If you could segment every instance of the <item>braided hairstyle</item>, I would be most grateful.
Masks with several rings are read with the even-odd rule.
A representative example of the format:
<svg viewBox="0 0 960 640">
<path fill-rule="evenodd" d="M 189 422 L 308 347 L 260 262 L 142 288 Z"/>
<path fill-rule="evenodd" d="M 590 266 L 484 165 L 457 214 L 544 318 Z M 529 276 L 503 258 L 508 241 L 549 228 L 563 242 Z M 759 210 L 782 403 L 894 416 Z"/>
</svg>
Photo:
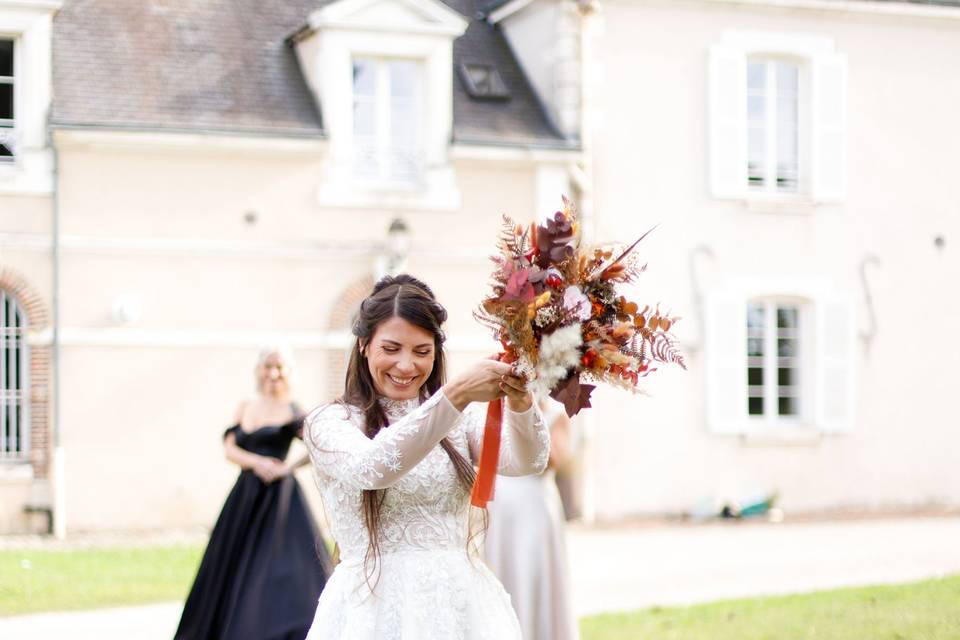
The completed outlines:
<svg viewBox="0 0 960 640">
<path fill-rule="evenodd" d="M 350 355 L 341 403 L 360 410 L 364 417 L 366 436 L 372 439 L 381 429 L 388 427 L 387 416 L 379 401 L 380 395 L 376 389 L 365 351 L 380 324 L 393 317 L 398 317 L 432 334 L 434 339 L 434 362 L 432 372 L 419 390 L 421 401 L 435 394 L 445 382 L 445 355 L 443 349 L 445 337 L 440 325 L 447 319 L 447 312 L 437 301 L 430 287 L 410 274 L 383 277 L 376 283 L 371 294 L 362 302 L 352 326 L 352 332 L 356 339 Z M 363 490 L 362 502 L 365 522 L 368 530 L 369 542 L 364 564 L 368 567 L 371 560 L 376 567 L 379 562 L 379 516 L 386 490 Z M 469 492 L 475 479 L 475 471 L 469 460 L 459 453 L 447 437 L 440 444 L 453 463 L 460 484 Z"/>
</svg>

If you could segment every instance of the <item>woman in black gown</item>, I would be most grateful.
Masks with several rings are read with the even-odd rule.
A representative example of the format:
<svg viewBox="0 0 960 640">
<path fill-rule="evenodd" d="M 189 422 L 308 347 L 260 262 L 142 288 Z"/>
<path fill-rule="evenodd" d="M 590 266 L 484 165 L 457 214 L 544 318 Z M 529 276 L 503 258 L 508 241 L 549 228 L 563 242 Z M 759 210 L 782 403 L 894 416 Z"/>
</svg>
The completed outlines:
<svg viewBox="0 0 960 640">
<path fill-rule="evenodd" d="M 289 361 L 276 348 L 262 352 L 257 365 L 258 396 L 237 408 L 236 423 L 224 433 L 225 456 L 242 470 L 224 505 L 212 534 L 185 606 L 174 640 L 303 640 L 310 626 L 321 590 L 331 570 L 330 560 L 292 470 L 309 460 L 305 457 L 294 465 L 284 462 L 293 438 L 301 435 L 303 415 L 289 395 Z"/>
</svg>

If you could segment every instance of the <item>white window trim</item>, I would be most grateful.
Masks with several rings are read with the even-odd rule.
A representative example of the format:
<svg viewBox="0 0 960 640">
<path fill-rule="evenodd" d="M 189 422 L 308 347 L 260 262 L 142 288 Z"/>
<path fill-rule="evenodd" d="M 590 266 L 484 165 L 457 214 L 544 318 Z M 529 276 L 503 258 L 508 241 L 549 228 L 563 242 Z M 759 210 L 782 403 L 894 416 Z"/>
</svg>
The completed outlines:
<svg viewBox="0 0 960 640">
<path fill-rule="evenodd" d="M 845 73 L 845 58 L 835 52 L 834 39 L 817 35 L 789 32 L 728 31 L 723 33 L 721 41 L 711 49 L 709 105 L 710 130 L 710 188 L 714 198 L 738 200 L 750 211 L 781 213 L 812 213 L 820 203 L 835 203 L 844 199 L 845 176 L 840 179 L 842 184 L 831 191 L 820 186 L 817 162 L 818 140 L 825 124 L 817 120 L 814 105 L 817 99 L 815 75 L 825 63 L 840 65 Z M 746 178 L 746 62 L 751 57 L 781 58 L 795 61 L 800 65 L 799 91 L 800 95 L 799 122 L 800 187 L 798 192 L 762 192 L 749 189 Z M 743 96 L 743 114 L 725 113 L 718 81 L 717 57 L 727 55 L 742 58 L 742 78 L 737 79 L 743 86 L 734 95 Z M 743 156 L 743 179 L 734 181 L 736 186 L 725 185 L 717 174 L 727 152 Z M 742 146 L 731 151 L 723 146 L 722 129 L 730 126 L 742 128 L 743 140 L 736 143 Z M 846 123 L 844 114 L 836 126 L 843 136 Z M 846 110 L 846 94 L 840 97 L 843 114 Z M 845 171 L 845 149 L 839 162 Z"/>
<path fill-rule="evenodd" d="M 50 195 L 53 190 L 53 154 L 48 144 L 46 119 L 50 108 L 52 92 L 52 17 L 62 5 L 62 1 L 24 0 L 0 0 L 0 36 L 14 39 L 16 84 L 14 113 L 18 152 L 14 162 L 0 165 L 0 195 Z"/>
<path fill-rule="evenodd" d="M 318 202 L 325 207 L 381 210 L 385 208 L 452 212 L 460 209 L 461 198 L 450 156 L 450 143 L 452 131 L 452 41 L 465 32 L 468 22 L 461 16 L 436 0 L 340 0 L 313 13 L 308 21 L 313 33 L 297 42 L 297 52 L 311 88 L 319 98 L 325 126 L 329 136 L 329 152 L 325 160 L 318 191 Z M 424 173 L 421 187 L 382 185 L 374 188 L 354 179 L 351 160 L 353 156 L 353 96 L 352 61 L 354 57 L 406 58 L 422 61 L 424 72 L 424 122 L 429 125 L 424 132 Z"/>
<path fill-rule="evenodd" d="M 712 290 L 707 297 L 706 337 L 705 346 L 706 419 L 709 430 L 714 434 L 741 436 L 745 442 L 782 444 L 817 443 L 823 435 L 845 433 L 853 427 L 855 348 L 856 342 L 851 294 L 839 289 L 827 278 L 792 278 L 742 277 L 729 279 Z M 747 364 L 745 343 L 731 343 L 723 329 L 724 323 L 731 332 L 746 331 L 746 305 L 756 299 L 802 300 L 806 305 L 807 328 L 804 332 L 807 344 L 801 346 L 807 366 L 803 383 L 807 394 L 803 414 L 797 423 L 789 425 L 772 424 L 749 416 L 747 412 L 746 391 Z M 832 378 L 843 385 L 841 399 L 847 412 L 839 419 L 828 415 L 826 373 L 842 372 L 843 378 Z M 843 351 L 843 360 L 838 360 L 837 351 Z M 826 335 L 826 325 L 830 324 L 830 336 Z M 720 377 L 730 382 L 717 382 Z M 837 339 L 843 344 L 837 349 Z"/>
</svg>

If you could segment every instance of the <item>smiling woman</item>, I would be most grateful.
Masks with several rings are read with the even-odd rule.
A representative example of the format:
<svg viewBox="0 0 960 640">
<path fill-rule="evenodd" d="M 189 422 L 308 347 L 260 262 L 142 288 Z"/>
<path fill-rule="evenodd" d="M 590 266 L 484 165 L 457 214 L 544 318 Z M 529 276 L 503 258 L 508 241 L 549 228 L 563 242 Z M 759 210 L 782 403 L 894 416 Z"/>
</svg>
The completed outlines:
<svg viewBox="0 0 960 640">
<path fill-rule="evenodd" d="M 523 379 L 507 364 L 491 359 L 479 361 L 446 384 L 442 324 L 448 315 L 425 283 L 407 274 L 381 279 L 361 305 L 353 327 L 355 339 L 341 399 L 315 409 L 306 420 L 305 433 L 318 484 L 342 558 L 323 591 L 309 638 L 362 640 L 520 638 L 518 622 L 502 586 L 476 556 L 470 544 L 469 495 L 480 450 L 485 403 L 506 398 L 505 423 L 498 472 L 509 476 L 542 472 L 549 452 L 549 435 Z"/>
<path fill-rule="evenodd" d="M 421 387 L 433 371 L 434 363 L 434 336 L 429 332 L 395 315 L 382 323 L 366 349 L 370 372 L 377 388 L 386 396 L 395 400 L 404 400 L 416 398 Z"/>
</svg>

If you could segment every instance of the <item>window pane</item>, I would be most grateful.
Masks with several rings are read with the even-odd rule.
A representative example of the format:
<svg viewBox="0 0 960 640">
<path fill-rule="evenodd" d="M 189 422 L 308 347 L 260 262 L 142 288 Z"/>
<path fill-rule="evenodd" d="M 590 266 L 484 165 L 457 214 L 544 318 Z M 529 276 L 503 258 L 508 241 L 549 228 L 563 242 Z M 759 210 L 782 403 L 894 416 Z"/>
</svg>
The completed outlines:
<svg viewBox="0 0 960 640">
<path fill-rule="evenodd" d="M 355 96 L 374 96 L 376 88 L 376 64 L 374 60 L 358 58 L 353 61 L 353 91 Z"/>
<path fill-rule="evenodd" d="M 418 91 L 419 83 L 419 65 L 415 61 L 403 60 L 401 61 L 393 61 L 389 62 L 390 72 L 391 99 L 415 99 Z"/>
<path fill-rule="evenodd" d="M 798 154 L 798 129 L 799 125 L 798 112 L 798 93 L 799 71 L 796 64 L 777 62 L 776 67 L 777 97 L 777 188 L 781 191 L 796 191 L 799 163 Z"/>
<path fill-rule="evenodd" d="M 798 324 L 798 309 L 795 307 L 779 307 L 777 310 L 777 328 L 797 328 Z"/>
<path fill-rule="evenodd" d="M 747 323 L 748 329 L 762 329 L 764 326 L 764 319 L 765 309 L 763 305 L 749 304 L 747 311 Z"/>
<path fill-rule="evenodd" d="M 14 119 L 14 87 L 12 84 L 0 83 L 0 120 L 9 119 Z"/>
<path fill-rule="evenodd" d="M 764 185 L 766 137 L 766 105 L 767 101 L 766 80 L 767 66 L 765 62 L 748 62 L 748 93 L 747 98 L 748 116 L 748 184 L 753 187 L 760 187 Z"/>
<path fill-rule="evenodd" d="M 767 66 L 765 61 L 749 61 L 747 68 L 748 89 L 752 90 L 754 89 L 765 90 L 766 84 L 766 72 Z"/>
<path fill-rule="evenodd" d="M 378 129 L 377 114 L 377 64 L 375 60 L 359 58 L 353 61 L 353 98 L 354 166 L 355 175 L 364 179 L 376 179 L 380 172 L 377 151 L 378 147 L 377 140 Z"/>
<path fill-rule="evenodd" d="M 779 96 L 790 91 L 795 96 L 798 89 L 799 70 L 797 65 L 789 62 L 778 62 L 776 65 L 777 89 Z"/>
<path fill-rule="evenodd" d="M 778 385 L 783 386 L 792 386 L 796 384 L 796 373 L 795 369 L 782 367 L 778 369 Z"/>
<path fill-rule="evenodd" d="M 797 354 L 796 339 L 779 338 L 777 342 L 778 357 L 785 358 L 789 358 L 796 357 Z"/>
<path fill-rule="evenodd" d="M 371 100 L 355 100 L 354 104 L 353 121 L 353 129 L 355 134 L 361 136 L 372 136 L 376 134 L 376 124 L 375 103 Z"/>
<path fill-rule="evenodd" d="M 413 102 L 407 101 L 393 103 L 391 111 L 391 123 L 392 141 L 394 147 L 408 149 L 416 147 L 419 139 L 418 112 Z"/>
<path fill-rule="evenodd" d="M 763 415 L 764 375 L 763 359 L 764 347 L 765 305 L 761 304 L 747 304 L 747 337 L 748 365 L 747 375 L 748 415 Z"/>
<path fill-rule="evenodd" d="M 0 39 L 0 76 L 14 76 L 14 44 L 12 40 L 4 39 Z"/>
<path fill-rule="evenodd" d="M 798 403 L 796 398 L 790 397 L 780 397 L 778 400 L 778 414 L 782 416 L 794 416 L 798 414 L 797 407 L 798 409 Z"/>
<path fill-rule="evenodd" d="M 415 180 L 419 176 L 421 131 L 420 122 L 420 79 L 421 67 L 419 63 L 408 60 L 390 61 L 390 92 L 391 96 L 390 123 L 391 136 L 389 165 L 391 179 L 409 182 Z"/>
</svg>

